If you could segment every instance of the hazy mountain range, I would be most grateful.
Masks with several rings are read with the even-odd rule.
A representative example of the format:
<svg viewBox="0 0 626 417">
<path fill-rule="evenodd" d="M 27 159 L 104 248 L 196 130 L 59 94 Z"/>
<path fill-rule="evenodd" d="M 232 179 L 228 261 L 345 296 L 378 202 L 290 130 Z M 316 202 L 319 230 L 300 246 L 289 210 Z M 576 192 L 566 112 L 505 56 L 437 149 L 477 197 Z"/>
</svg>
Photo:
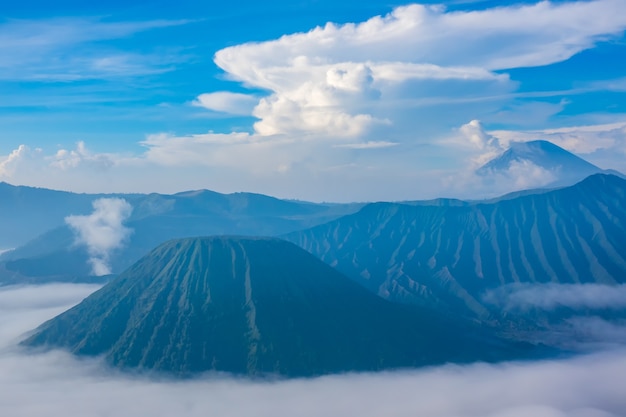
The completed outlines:
<svg viewBox="0 0 626 417">
<path fill-rule="evenodd" d="M 26 187 L 15 187 L 3 184 L 6 199 L 0 199 L 7 206 L 13 197 L 16 206 L 22 205 L 29 208 L 15 211 L 12 216 L 2 217 L 0 228 L 4 228 L 6 223 L 16 230 L 22 226 L 35 227 L 29 223 L 31 218 L 39 219 L 36 226 L 46 223 L 51 229 L 13 250 L 0 255 L 0 283 L 93 280 L 88 242 L 81 242 L 75 230 L 63 220 L 69 216 L 89 216 L 94 210 L 91 203 L 103 198 L 109 199 L 122 198 L 130 204 L 132 211 L 124 221 L 124 228 L 130 233 L 120 249 L 112 248 L 106 252 L 110 269 L 114 273 L 121 272 L 157 245 L 169 239 L 196 236 L 235 234 L 240 235 L 273 236 L 323 223 L 343 215 L 357 211 L 363 204 L 317 204 L 305 202 L 282 200 L 259 194 L 245 193 L 223 194 L 205 190 L 183 192 L 175 195 L 91 195 L 64 193 Z M 101 210 L 100 218 L 95 218 L 85 226 L 91 236 L 116 209 L 112 207 Z M 6 234 L 3 241 L 13 244 L 20 242 L 27 234 Z M 49 194 L 53 200 L 51 213 L 39 201 L 47 201 Z"/>
<path fill-rule="evenodd" d="M 222 194 L 206 190 L 191 191 L 170 195 L 153 194 L 105 195 L 76 194 L 28 187 L 17 187 L 0 183 L 0 209 L 8 216 L 0 216 L 0 229 L 8 231 L 0 236 L 0 245 L 17 249 L 0 255 L 0 283 L 91 280 L 88 276 L 103 275 L 103 271 L 95 271 L 92 260 L 94 251 L 106 256 L 106 273 L 119 273 L 160 243 L 173 238 L 227 234 L 261 236 L 278 236 L 320 225 L 358 211 L 366 204 L 317 204 L 306 202 L 282 200 L 267 196 L 249 193 Z M 525 143 L 514 143 L 510 149 L 480 169 L 484 172 L 506 171 L 513 162 L 528 161 L 560 175 L 559 183 L 574 184 L 578 179 L 603 170 L 544 140 Z M 90 248 L 86 237 L 82 238 L 66 219 L 71 216 L 93 216 L 95 211 L 91 204 L 102 198 L 121 198 L 131 206 L 127 218 L 122 219 L 128 235 L 109 237 L 119 239 L 119 246 L 107 248 Z M 415 206 L 467 206 L 478 202 L 446 199 L 403 202 Z M 492 201 L 510 200 L 528 194 L 540 194 L 547 189 L 539 189 L 514 193 Z M 91 222 L 94 230 L 104 220 L 95 217 Z M 111 216 L 111 209 L 105 207 L 99 216 Z M 93 230 L 85 230 L 85 235 L 94 236 Z"/>
<path fill-rule="evenodd" d="M 614 284 L 626 282 L 626 181 L 616 176 L 597 174 L 571 187 L 494 202 L 469 204 L 458 206 L 425 206 L 388 203 L 371 204 L 356 213 L 307 230 L 288 234 L 286 238 L 302 247 L 380 296 L 391 300 L 422 304 L 439 303 L 465 309 L 477 318 L 487 318 L 491 314 L 480 298 L 486 290 L 513 283 L 593 283 Z"/>
<path fill-rule="evenodd" d="M 276 374 L 294 376 L 418 366 L 438 363 L 534 357 L 553 352 L 543 345 L 569 349 L 577 320 L 601 320 L 608 326 L 626 318 L 626 302 L 619 300 L 626 286 L 626 179 L 602 172 L 565 187 L 527 190 L 484 201 L 442 199 L 396 203 L 346 204 L 316 204 L 243 193 L 225 195 L 205 190 L 168 195 L 86 196 L 4 185 L 4 190 L 28 206 L 38 191 L 59 200 L 48 221 L 53 228 L 14 250 L 0 255 L 0 284 L 97 280 L 109 283 L 74 308 L 41 326 L 25 343 L 32 346 L 59 346 L 83 355 L 104 355 L 110 364 L 120 367 L 171 372 L 181 376 L 210 370 L 252 375 Z M 539 140 L 523 146 L 514 146 L 484 169 L 503 169 L 523 157 L 572 181 L 594 166 Z M 22 210 L 21 222 L 42 209 L 32 207 Z M 68 202 L 66 216 L 61 216 L 63 198 Z"/>
</svg>

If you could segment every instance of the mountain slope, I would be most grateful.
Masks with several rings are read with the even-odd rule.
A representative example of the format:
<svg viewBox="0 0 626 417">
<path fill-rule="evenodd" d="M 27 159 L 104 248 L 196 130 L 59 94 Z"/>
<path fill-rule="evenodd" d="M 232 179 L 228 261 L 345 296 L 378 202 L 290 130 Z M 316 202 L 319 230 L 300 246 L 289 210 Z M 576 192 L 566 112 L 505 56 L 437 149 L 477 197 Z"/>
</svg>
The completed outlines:
<svg viewBox="0 0 626 417">
<path fill-rule="evenodd" d="M 318 204 L 296 201 L 287 201 L 259 194 L 245 193 L 223 194 L 205 190 L 199 190 L 170 195 L 155 194 L 122 196 L 133 206 L 133 213 L 124 225 L 133 231 L 125 248 L 110 253 L 110 265 L 113 273 L 119 273 L 159 244 L 170 239 L 206 235 L 226 235 L 231 234 L 272 236 L 306 228 L 326 222 L 359 209 L 363 205 L 355 204 Z M 81 195 L 57 192 L 25 187 L 12 187 L 31 196 L 23 205 L 26 212 L 23 219 L 14 221 L 15 227 L 28 223 L 30 211 L 35 205 L 43 210 L 47 205 L 49 193 L 60 201 L 68 202 L 64 214 L 57 213 L 54 217 L 60 226 L 46 232 L 14 250 L 0 255 L 0 279 L 0 283 L 41 282 L 65 280 L 72 280 L 81 276 L 89 280 L 90 269 L 88 263 L 89 256 L 84 246 L 76 245 L 74 234 L 69 226 L 63 224 L 64 215 L 83 215 L 90 213 L 91 202 L 99 196 Z M 13 204 L 21 207 L 20 202 L 10 200 L 2 202 L 9 207 Z M 71 202 L 80 196 L 82 205 L 78 206 Z M 51 268 L 55 269 L 54 273 L 45 274 Z M 61 205 L 54 210 L 62 212 Z M 72 262 L 60 261 L 71 258 Z"/>
<path fill-rule="evenodd" d="M 591 175 L 604 172 L 603 170 L 568 151 L 550 142 L 542 140 L 524 142 L 512 142 L 509 148 L 500 155 L 479 168 L 476 173 L 483 176 L 491 176 L 495 174 L 507 175 L 516 165 L 530 164 L 543 170 L 546 176 L 552 176 L 544 186 L 551 187 L 572 185 Z"/>
<path fill-rule="evenodd" d="M 94 195 L 78 194 L 32 187 L 14 186 L 0 181 L 0 231 L 0 249 L 16 247 L 23 244 L 48 230 L 62 225 L 64 217 L 72 213 L 81 213 L 88 212 L 91 207 L 91 202 L 100 196 Z"/>
<path fill-rule="evenodd" d="M 315 255 L 373 292 L 387 299 L 436 306 L 470 314 L 475 317 L 486 319 L 492 314 L 480 299 L 484 291 L 510 283 L 521 282 L 598 283 L 613 284 L 626 282 L 626 180 L 613 176 L 599 174 L 590 177 L 575 186 L 486 204 L 474 204 L 467 206 L 413 206 L 385 203 L 368 205 L 359 212 L 311 229 L 286 235 L 286 239 L 295 243 Z"/>
<path fill-rule="evenodd" d="M 431 364 L 449 361 L 490 360 L 527 353 L 521 347 L 495 340 L 478 328 L 439 317 L 426 310 L 411 309 L 390 303 L 375 296 L 303 250 L 288 242 L 267 238 L 212 237 L 176 240 L 161 245 L 114 280 L 73 308 L 44 324 L 23 343 L 32 346 L 46 345 L 62 347 L 83 355 L 104 355 L 109 363 L 119 367 L 158 370 L 182 375 L 211 370 L 251 375 L 276 374 L 291 376 L 304 376 L 336 372 L 373 370 Z"/>
</svg>

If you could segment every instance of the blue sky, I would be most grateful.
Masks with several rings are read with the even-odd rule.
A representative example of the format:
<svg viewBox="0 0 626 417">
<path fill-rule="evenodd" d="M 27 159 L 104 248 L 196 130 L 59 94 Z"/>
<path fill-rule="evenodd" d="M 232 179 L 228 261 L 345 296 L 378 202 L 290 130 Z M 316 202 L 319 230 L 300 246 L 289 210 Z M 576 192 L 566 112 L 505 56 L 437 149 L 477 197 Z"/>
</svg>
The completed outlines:
<svg viewBox="0 0 626 417">
<path fill-rule="evenodd" d="M 250 191 L 315 201 L 398 200 L 441 196 L 478 197 L 541 184 L 545 173 L 533 169 L 494 187 L 492 180 L 488 188 L 472 173 L 478 165 L 501 152 L 511 140 L 548 139 L 604 168 L 626 171 L 626 85 L 625 0 L 599 0 L 583 2 L 503 2 L 393 3 L 371 1 L 365 6 L 350 1 L 332 0 L 261 3 L 241 0 L 218 4 L 186 1 L 111 1 L 97 5 L 74 1 L 26 1 L 3 5 L 0 30 L 0 181 L 86 192 L 172 192 L 203 187 L 223 192 Z"/>
</svg>

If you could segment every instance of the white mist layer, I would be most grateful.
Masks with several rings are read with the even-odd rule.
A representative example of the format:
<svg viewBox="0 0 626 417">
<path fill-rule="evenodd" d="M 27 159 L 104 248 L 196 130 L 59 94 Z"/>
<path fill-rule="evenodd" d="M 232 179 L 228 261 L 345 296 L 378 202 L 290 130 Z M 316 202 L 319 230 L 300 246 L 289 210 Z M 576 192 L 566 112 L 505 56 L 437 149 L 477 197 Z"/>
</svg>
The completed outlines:
<svg viewBox="0 0 626 417">
<path fill-rule="evenodd" d="M 96 359 L 78 359 L 60 350 L 28 355 L 14 345 L 17 336 L 79 301 L 98 286 L 64 284 L 38 287 L 0 288 L 0 415 L 13 417 L 30 416 L 128 416 L 149 415 L 154 417 L 177 416 L 252 416 L 267 417 L 308 416 L 479 417 L 614 417 L 626 415 L 626 397 L 623 393 L 626 382 L 626 350 L 610 351 L 566 360 L 459 366 L 450 365 L 414 371 L 343 375 L 285 381 L 257 382 L 220 376 L 211 376 L 191 381 L 176 382 L 135 377 L 107 369 Z"/>
<path fill-rule="evenodd" d="M 488 302 L 499 306 L 507 310 L 520 310 L 524 311 L 533 308 L 549 311 L 562 307 L 577 309 L 611 309 L 615 310 L 626 309 L 626 284 L 608 285 L 591 283 L 585 284 L 561 284 L 553 283 L 537 284 L 525 283 L 523 284 L 509 284 L 486 293 L 484 299 Z"/>
</svg>

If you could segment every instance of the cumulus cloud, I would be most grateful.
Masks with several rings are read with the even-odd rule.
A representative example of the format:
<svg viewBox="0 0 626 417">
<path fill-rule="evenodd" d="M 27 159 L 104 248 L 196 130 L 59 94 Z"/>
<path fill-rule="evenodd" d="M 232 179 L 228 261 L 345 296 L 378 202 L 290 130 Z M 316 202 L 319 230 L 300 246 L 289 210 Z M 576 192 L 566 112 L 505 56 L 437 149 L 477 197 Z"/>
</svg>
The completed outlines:
<svg viewBox="0 0 626 417">
<path fill-rule="evenodd" d="M 502 149 L 499 142 L 498 138 L 487 133 L 479 120 L 472 120 L 466 124 L 462 125 L 459 130 L 464 137 L 475 147 L 481 150 L 490 149 L 494 149 L 498 150 Z"/>
<path fill-rule="evenodd" d="M 385 16 L 375 16 L 364 22 L 339 25 L 330 23 L 307 32 L 287 35 L 272 41 L 243 44 L 219 50 L 214 60 L 233 80 L 272 92 L 261 100 L 252 113 L 261 120 L 255 124 L 255 130 L 262 135 L 299 132 L 315 132 L 330 135 L 351 136 L 364 134 L 374 124 L 389 120 L 377 107 L 382 98 L 385 103 L 398 98 L 444 96 L 454 85 L 457 99 L 468 93 L 464 84 L 491 82 L 511 88 L 508 76 L 494 71 L 514 68 L 546 65 L 565 60 L 599 41 L 619 36 L 626 27 L 626 19 L 615 14 L 614 10 L 624 5 L 623 0 L 599 0 L 591 2 L 539 3 L 533 5 L 509 6 L 476 11 L 447 11 L 444 7 L 414 4 L 398 7 Z M 434 81 L 440 82 L 437 92 L 429 91 Z"/>
<path fill-rule="evenodd" d="M 27 146 L 22 144 L 18 148 L 14 150 L 7 156 L 3 158 L 0 158 L 0 179 L 7 179 L 12 177 L 16 170 L 17 166 L 28 154 L 30 150 Z"/>
<path fill-rule="evenodd" d="M 491 303 L 497 304 L 507 310 L 520 310 L 539 309 L 549 311 L 562 307 L 574 309 L 608 309 L 619 310 L 626 309 L 626 285 L 578 284 L 565 284 L 548 283 L 544 284 L 513 284 L 504 286 L 489 292 L 485 296 L 485 300 Z"/>
<path fill-rule="evenodd" d="M 111 156 L 104 154 L 95 154 L 88 150 L 83 140 L 76 143 L 76 148 L 73 150 L 60 149 L 52 158 L 51 166 L 64 170 L 86 165 L 96 168 L 100 170 L 107 169 L 114 165 L 114 161 Z"/>
<path fill-rule="evenodd" d="M 89 262 L 92 268 L 92 273 L 98 276 L 110 274 L 109 258 L 111 251 L 122 247 L 126 242 L 132 231 L 123 224 L 130 216 L 133 207 L 125 200 L 120 198 L 101 198 L 93 202 L 93 213 L 89 215 L 74 215 L 66 217 L 65 221 L 75 233 L 76 244 L 85 245 L 90 256 Z"/>
<path fill-rule="evenodd" d="M 338 375 L 318 378 L 267 382 L 233 378 L 222 375 L 209 375 L 189 381 L 173 381 L 163 378 L 153 379 L 120 373 L 106 368 L 98 359 L 77 359 L 62 351 L 40 353 L 25 352 L 14 346 L 18 336 L 80 300 L 96 288 L 76 285 L 58 285 L 38 287 L 0 288 L 0 300 L 20 300 L 8 304 L 0 303 L 0 415 L 21 416 L 43 415 L 118 416 L 151 415 L 156 417 L 178 415 L 193 417 L 210 415 L 231 416 L 344 416 L 348 415 L 412 417 L 418 415 L 437 417 L 510 417 L 516 416 L 557 417 L 620 417 L 626 409 L 623 387 L 626 383 L 626 352 L 619 350 L 560 360 L 496 364 L 451 365 L 412 371 Z"/>
<path fill-rule="evenodd" d="M 484 128 L 482 124 L 479 120 L 471 120 L 471 121 L 461 126 L 458 130 L 461 136 L 461 140 L 465 141 L 475 150 L 470 160 L 475 168 L 479 167 L 503 152 L 504 149 L 498 138 L 488 133 Z M 453 145 L 457 145 L 457 143 L 453 141 Z M 461 145 L 465 145 L 463 142 Z"/>
</svg>

